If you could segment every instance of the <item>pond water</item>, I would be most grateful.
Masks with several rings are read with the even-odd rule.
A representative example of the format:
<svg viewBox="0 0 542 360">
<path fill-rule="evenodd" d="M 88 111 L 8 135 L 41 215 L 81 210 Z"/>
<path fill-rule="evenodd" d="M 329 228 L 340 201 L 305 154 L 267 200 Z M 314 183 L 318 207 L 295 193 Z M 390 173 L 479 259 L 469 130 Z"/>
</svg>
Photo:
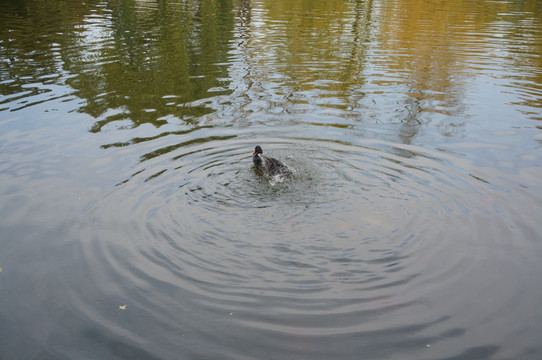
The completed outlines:
<svg viewBox="0 0 542 360">
<path fill-rule="evenodd" d="M 0 27 L 0 358 L 10 359 L 542 359 L 542 286 L 542 3 L 536 0 L 483 1 L 373 0 L 203 0 L 37 1 L 1 0 Z M 256 144 L 292 168 L 292 177 L 262 177 L 253 167 L 251 157 Z"/>
</svg>

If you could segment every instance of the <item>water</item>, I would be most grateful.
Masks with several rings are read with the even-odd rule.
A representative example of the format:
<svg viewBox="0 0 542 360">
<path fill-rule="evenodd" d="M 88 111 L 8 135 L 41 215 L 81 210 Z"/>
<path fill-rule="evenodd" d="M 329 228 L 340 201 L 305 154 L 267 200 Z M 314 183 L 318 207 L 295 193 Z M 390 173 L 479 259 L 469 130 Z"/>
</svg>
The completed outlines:
<svg viewBox="0 0 542 360">
<path fill-rule="evenodd" d="M 542 180 L 542 7 L 537 1 L 461 2 L 433 1 L 134 1 L 3 1 L 0 22 L 0 358 L 13 359 L 535 359 L 542 357 L 540 304 Z M 292 168 L 291 178 L 261 177 L 252 166 L 251 155 L 256 144 Z"/>
</svg>

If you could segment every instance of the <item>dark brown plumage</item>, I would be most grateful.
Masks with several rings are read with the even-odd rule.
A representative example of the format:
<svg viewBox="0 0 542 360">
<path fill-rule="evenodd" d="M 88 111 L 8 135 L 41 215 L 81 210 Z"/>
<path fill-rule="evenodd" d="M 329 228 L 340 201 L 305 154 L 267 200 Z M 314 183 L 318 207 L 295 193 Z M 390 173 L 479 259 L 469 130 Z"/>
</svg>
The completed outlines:
<svg viewBox="0 0 542 360">
<path fill-rule="evenodd" d="M 258 144 L 255 148 L 253 155 L 253 162 L 256 168 L 260 171 L 266 175 L 271 176 L 281 174 L 291 174 L 291 172 L 286 165 L 285 165 L 280 161 L 274 158 L 263 155 L 263 150 Z"/>
</svg>

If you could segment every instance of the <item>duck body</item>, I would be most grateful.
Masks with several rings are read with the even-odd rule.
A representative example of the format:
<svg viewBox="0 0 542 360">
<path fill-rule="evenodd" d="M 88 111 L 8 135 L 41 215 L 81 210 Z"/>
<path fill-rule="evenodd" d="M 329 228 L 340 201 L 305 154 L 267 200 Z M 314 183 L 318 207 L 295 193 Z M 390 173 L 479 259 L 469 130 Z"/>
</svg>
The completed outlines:
<svg viewBox="0 0 542 360">
<path fill-rule="evenodd" d="M 274 158 L 263 155 L 263 151 L 260 146 L 256 146 L 253 155 L 253 163 L 256 168 L 261 172 L 266 175 L 270 176 L 282 174 L 286 175 L 291 173 L 287 166 L 280 161 Z"/>
</svg>

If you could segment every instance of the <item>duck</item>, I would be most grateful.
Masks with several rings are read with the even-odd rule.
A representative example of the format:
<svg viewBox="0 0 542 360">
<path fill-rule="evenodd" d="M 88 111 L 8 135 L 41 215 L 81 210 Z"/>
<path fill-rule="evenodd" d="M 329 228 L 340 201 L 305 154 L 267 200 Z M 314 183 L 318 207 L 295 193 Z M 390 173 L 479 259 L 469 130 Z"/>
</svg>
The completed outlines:
<svg viewBox="0 0 542 360">
<path fill-rule="evenodd" d="M 257 145 L 253 153 L 253 164 L 259 171 L 268 176 L 280 175 L 281 174 L 286 175 L 291 174 L 290 169 L 280 161 L 274 158 L 263 155 L 263 151 L 261 146 Z"/>
</svg>

